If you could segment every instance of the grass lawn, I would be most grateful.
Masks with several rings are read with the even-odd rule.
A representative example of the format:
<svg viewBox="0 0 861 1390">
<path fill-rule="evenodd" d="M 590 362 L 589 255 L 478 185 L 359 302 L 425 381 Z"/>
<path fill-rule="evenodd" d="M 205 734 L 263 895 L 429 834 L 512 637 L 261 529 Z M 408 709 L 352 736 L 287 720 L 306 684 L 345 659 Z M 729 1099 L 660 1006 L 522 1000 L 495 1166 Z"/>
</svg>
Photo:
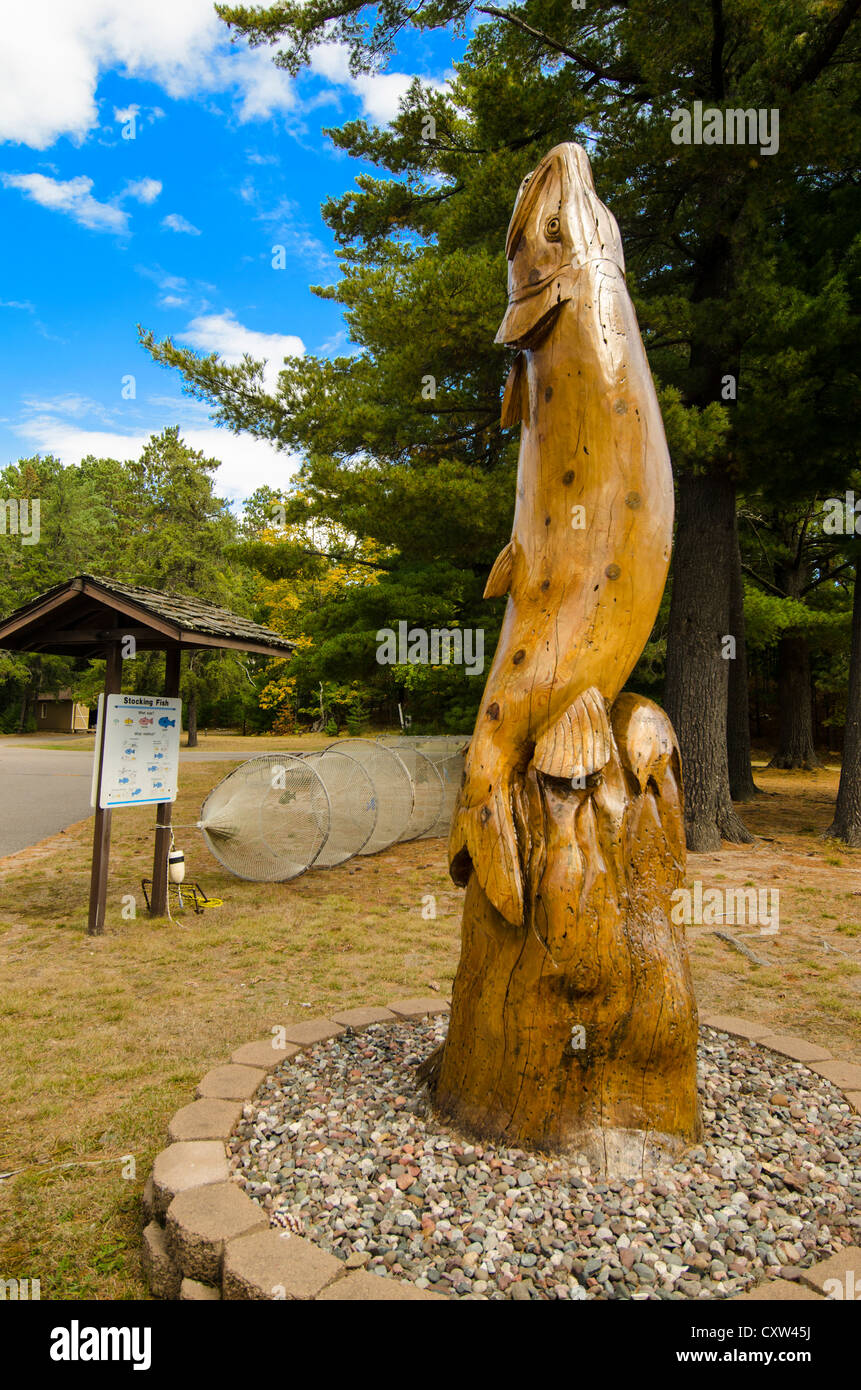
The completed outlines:
<svg viewBox="0 0 861 1390">
<path fill-rule="evenodd" d="M 106 934 L 96 939 L 85 936 L 91 825 L 85 821 L 48 841 L 0 862 L 0 1086 L 5 1102 L 0 1123 L 0 1175 L 0 1228 L 0 1277 L 40 1278 L 42 1298 L 124 1299 L 146 1296 L 139 1269 L 140 1193 L 173 1111 L 190 1101 L 199 1077 L 240 1043 L 266 1034 L 271 1026 L 362 1003 L 383 1003 L 400 995 L 450 990 L 459 952 L 460 893 L 447 879 L 444 840 L 417 842 L 275 886 L 234 880 L 209 856 L 197 829 L 177 830 L 177 842 L 186 852 L 187 873 L 225 906 L 175 924 L 145 917 L 140 878 L 151 873 L 153 814 L 132 809 L 114 812 Z M 741 810 L 759 842 L 689 859 L 688 878 L 709 887 L 780 888 L 780 933 L 762 938 L 743 926 L 727 928 L 767 963 L 757 966 L 700 926 L 688 929 L 700 1007 L 742 1014 L 821 1041 L 849 1059 L 861 1056 L 861 851 L 842 851 L 818 837 L 830 820 L 838 773 L 833 768 L 813 775 L 757 771 L 757 781 L 768 793 Z M 256 741 L 223 739 L 226 763 L 184 763 L 174 822 L 186 826 L 197 819 L 204 795 Z M 310 740 L 265 740 L 260 747 L 310 746 Z M 138 916 L 123 917 L 123 895 L 136 895 Z M 435 895 L 437 918 L 422 919 L 422 901 Z M 135 1177 L 124 1177 L 128 1154 L 134 1157 Z M 201 749 L 223 747 L 214 737 L 201 740 Z"/>
</svg>

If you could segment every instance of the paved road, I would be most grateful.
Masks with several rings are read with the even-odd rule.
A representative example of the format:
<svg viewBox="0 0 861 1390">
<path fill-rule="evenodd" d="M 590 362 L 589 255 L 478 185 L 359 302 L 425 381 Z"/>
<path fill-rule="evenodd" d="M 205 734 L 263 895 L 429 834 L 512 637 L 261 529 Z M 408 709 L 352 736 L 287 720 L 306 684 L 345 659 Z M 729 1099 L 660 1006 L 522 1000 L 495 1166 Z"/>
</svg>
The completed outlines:
<svg viewBox="0 0 861 1390">
<path fill-rule="evenodd" d="M 93 753 L 82 750 L 54 751 L 36 748 L 24 740 L 0 740 L 0 857 L 11 854 L 59 832 L 70 825 L 91 815 L 90 796 Z M 241 754 L 195 750 L 180 752 L 180 762 L 234 762 L 242 760 Z"/>
<path fill-rule="evenodd" d="M 31 845 L 90 815 L 91 756 L 80 752 L 49 752 L 0 744 L 0 857 Z"/>
</svg>

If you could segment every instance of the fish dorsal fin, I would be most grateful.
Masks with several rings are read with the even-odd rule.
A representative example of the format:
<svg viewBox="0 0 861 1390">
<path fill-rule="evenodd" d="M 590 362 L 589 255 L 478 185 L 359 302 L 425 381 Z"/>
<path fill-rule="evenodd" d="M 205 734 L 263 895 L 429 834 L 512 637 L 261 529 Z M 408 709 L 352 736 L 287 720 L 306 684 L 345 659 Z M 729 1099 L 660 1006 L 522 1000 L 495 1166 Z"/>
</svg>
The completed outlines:
<svg viewBox="0 0 861 1390">
<path fill-rule="evenodd" d="M 603 768 L 611 757 L 612 737 L 604 699 L 595 687 L 591 687 L 580 695 L 536 743 L 532 762 L 537 770 L 553 777 L 570 779 L 587 777 Z"/>
<path fill-rule="evenodd" d="M 643 697 L 627 692 L 617 698 L 612 711 L 612 722 L 622 765 L 635 777 L 642 793 L 651 777 L 660 791 L 666 770 L 677 744 L 674 731 L 668 717 L 661 708 Z"/>
<path fill-rule="evenodd" d="M 502 597 L 509 593 L 512 578 L 514 551 L 514 543 L 513 538 L 502 550 L 494 563 L 486 584 L 483 597 L 488 598 Z"/>
<path fill-rule="evenodd" d="M 526 375 L 523 353 L 518 352 L 510 369 L 504 390 L 501 414 L 501 423 L 504 428 L 514 428 L 522 422 L 528 420 L 528 383 Z"/>
</svg>

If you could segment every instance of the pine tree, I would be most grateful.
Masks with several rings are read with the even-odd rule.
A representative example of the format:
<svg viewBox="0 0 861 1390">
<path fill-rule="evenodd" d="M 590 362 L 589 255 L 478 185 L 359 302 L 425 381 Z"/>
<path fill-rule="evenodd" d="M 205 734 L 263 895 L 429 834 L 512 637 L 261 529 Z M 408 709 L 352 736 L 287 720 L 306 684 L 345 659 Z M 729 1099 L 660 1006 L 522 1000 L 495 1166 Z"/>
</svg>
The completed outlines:
<svg viewBox="0 0 861 1390">
<path fill-rule="evenodd" d="M 332 362 L 288 361 L 276 397 L 267 396 L 254 363 L 228 368 L 144 336 L 156 359 L 181 369 L 191 390 L 216 405 L 220 419 L 305 454 L 304 486 L 315 495 L 322 513 L 406 552 L 426 526 L 432 534 L 437 479 L 444 467 L 474 479 L 482 509 L 461 513 L 433 562 L 461 557 L 468 583 L 459 597 L 422 558 L 415 585 L 467 617 L 480 613 L 480 583 L 504 534 L 513 488 L 512 448 L 495 417 L 508 361 L 490 345 L 503 305 L 505 228 L 519 181 L 550 145 L 573 138 L 589 145 L 599 194 L 620 220 L 632 288 L 661 396 L 678 485 L 678 523 L 668 632 L 666 703 L 679 735 L 686 772 L 688 839 L 693 849 L 717 848 L 722 838 L 750 838 L 731 806 L 727 756 L 728 665 L 720 650 L 729 631 L 737 485 L 761 483 L 763 463 L 754 445 L 769 420 L 774 438 L 765 454 L 771 464 L 781 443 L 790 455 L 789 489 L 834 460 L 851 408 L 838 420 L 831 409 L 853 367 L 851 359 L 812 388 L 823 415 L 818 458 L 802 455 L 812 413 L 809 395 L 774 396 L 785 362 L 772 371 L 760 347 L 776 320 L 826 325 L 826 343 L 807 346 L 824 364 L 845 339 L 847 270 L 837 260 L 857 234 L 858 125 L 852 76 L 857 0 L 826 8 L 743 0 L 738 4 L 593 0 L 581 10 L 562 0 L 530 0 L 514 8 L 476 7 L 493 21 L 478 28 L 449 92 L 428 92 L 415 82 L 394 125 L 380 132 L 357 120 L 330 134 L 337 146 L 382 170 L 323 208 L 341 248 L 342 280 L 320 291 L 342 305 L 357 355 Z M 316 42 L 337 37 L 350 44 L 353 66 L 371 71 L 391 49 L 401 26 L 463 25 L 471 8 L 448 0 L 415 9 L 395 0 L 376 8 L 315 0 L 266 8 L 220 7 L 221 16 L 252 42 L 279 45 L 278 62 L 297 72 Z M 714 143 L 726 109 L 754 112 L 753 144 Z M 675 143 L 696 104 L 719 113 L 703 143 Z M 401 511 L 402 527 L 388 514 L 404 502 L 408 478 L 416 508 Z M 824 309 L 839 306 L 837 322 L 827 327 Z"/>
</svg>

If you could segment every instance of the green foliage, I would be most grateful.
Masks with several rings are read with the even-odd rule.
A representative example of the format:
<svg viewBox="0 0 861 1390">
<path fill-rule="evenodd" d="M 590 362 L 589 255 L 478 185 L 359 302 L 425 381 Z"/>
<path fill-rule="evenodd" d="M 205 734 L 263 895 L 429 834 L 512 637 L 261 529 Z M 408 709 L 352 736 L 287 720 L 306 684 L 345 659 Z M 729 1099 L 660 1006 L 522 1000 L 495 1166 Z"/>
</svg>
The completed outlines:
<svg viewBox="0 0 861 1390">
<path fill-rule="evenodd" d="M 24 460 L 6 495 L 37 486 L 52 503 L 53 547 L 36 555 L 0 551 L 0 598 L 29 594 L 86 566 L 156 585 L 173 584 L 269 621 L 301 643 L 290 664 L 198 658 L 188 664 L 182 692 L 206 709 L 249 709 L 257 693 L 267 719 L 311 718 L 322 681 L 332 719 L 393 718 L 397 703 L 406 704 L 415 725 L 470 726 L 482 683 L 454 667 L 382 667 L 376 661 L 377 631 L 406 620 L 410 626 L 483 628 L 489 662 L 504 606 L 481 596 L 488 571 L 508 535 L 515 490 L 517 439 L 498 419 L 511 352 L 492 343 L 506 300 L 505 231 L 520 180 L 552 144 L 575 138 L 589 148 L 599 194 L 620 221 L 631 287 L 657 385 L 675 469 L 724 473 L 740 486 L 759 520 L 743 533 L 752 646 L 766 653 L 787 630 L 808 635 L 824 682 L 836 680 L 855 560 L 844 547 L 812 543 L 803 501 L 844 487 L 858 463 L 857 307 L 859 299 L 857 28 L 854 5 L 793 0 L 680 5 L 677 0 L 531 1 L 504 9 L 448 0 L 426 2 L 282 0 L 272 6 L 217 6 L 237 37 L 272 46 L 282 67 L 298 73 L 320 40 L 346 42 L 353 72 L 378 70 L 403 27 L 472 29 L 466 53 L 443 91 L 414 82 L 389 128 L 352 120 L 329 134 L 335 147 L 363 165 L 351 188 L 329 197 L 322 210 L 339 246 L 340 277 L 315 291 L 342 310 L 352 351 L 337 359 L 287 358 L 274 393 L 253 358 L 229 366 L 141 330 L 141 341 L 224 424 L 302 456 L 302 471 L 286 496 L 258 489 L 239 527 L 212 494 L 213 462 L 184 448 L 176 431 L 164 431 L 133 464 L 88 459 L 80 470 L 64 470 L 56 460 Z M 716 107 L 779 110 L 779 153 L 764 156 L 756 146 L 672 143 L 673 112 L 697 100 Z M 631 683 L 653 694 L 665 661 L 666 604 Z M 0 695 L 21 689 L 22 664 L 0 657 Z M 735 401 L 722 389 L 728 375 L 737 383 Z M 150 682 L 153 669 L 142 660 L 137 677 Z"/>
<path fill-rule="evenodd" d="M 394 624 L 485 627 L 488 657 L 498 630 L 500 604 L 482 601 L 483 580 L 507 536 L 514 497 L 516 438 L 499 424 L 499 402 L 511 354 L 492 343 L 505 303 L 504 236 L 519 181 L 553 143 L 574 139 L 589 146 L 598 192 L 620 220 L 631 286 L 659 393 L 675 469 L 724 472 L 751 491 L 780 487 L 782 503 L 840 485 L 857 461 L 858 414 L 857 361 L 859 128 L 852 61 L 853 6 L 742 0 L 732 5 L 679 5 L 676 0 L 592 0 L 580 9 L 563 0 L 536 0 L 504 9 L 447 0 L 412 6 L 405 0 L 347 0 L 335 10 L 323 0 L 281 0 L 273 6 L 217 6 L 235 35 L 273 48 L 278 64 L 298 73 L 322 39 L 347 43 L 353 72 L 378 70 L 403 27 L 475 29 L 445 91 L 414 81 L 392 126 L 380 129 L 358 119 L 328 133 L 336 147 L 371 169 L 323 207 L 339 247 L 340 279 L 315 291 L 341 307 L 354 352 L 332 361 L 311 357 L 285 360 L 276 394 L 266 393 L 259 362 L 229 366 L 141 334 L 154 359 L 183 373 L 186 389 L 208 403 L 224 423 L 303 455 L 297 493 L 284 499 L 298 535 L 261 544 L 262 512 L 255 510 L 243 559 L 270 577 L 308 592 L 326 574 L 326 560 L 309 538 L 314 526 L 340 527 L 361 546 L 377 545 L 380 568 L 374 583 L 331 589 L 292 617 L 309 642 L 290 669 L 306 693 L 319 681 L 359 679 L 379 706 L 406 699 L 415 718 L 451 708 L 468 723 L 476 702 L 471 683 L 447 670 L 373 671 L 374 633 Z M 744 146 L 672 143 L 673 112 L 697 100 L 721 108 L 779 109 L 779 154 Z M 769 646 L 781 624 L 803 621 L 793 606 L 754 601 L 753 638 Z M 664 616 L 633 681 L 653 694 L 664 660 Z M 841 623 L 807 602 L 803 622 L 822 637 Z M 724 393 L 726 375 L 736 378 L 737 400 Z"/>
<path fill-rule="evenodd" d="M 836 635 L 846 643 L 851 619 L 851 596 L 847 605 L 835 611 L 827 611 L 813 608 L 801 600 L 789 597 L 781 597 L 763 592 L 754 585 L 745 584 L 745 618 L 747 641 L 752 649 L 774 646 L 784 633 L 803 633 L 814 641 Z"/>
<path fill-rule="evenodd" d="M 53 456 L 24 459 L 0 471 L 0 496 L 40 500 L 39 544 L 25 545 L 6 536 L 0 548 L 0 612 L 6 613 L 75 574 L 88 573 L 203 598 L 239 612 L 252 613 L 254 584 L 246 569 L 228 561 L 227 553 L 238 537 L 238 526 L 226 503 L 215 496 L 213 486 L 218 463 L 185 446 L 175 426 L 150 438 L 138 459 L 124 462 L 88 457 L 78 466 L 65 466 Z M 104 681 L 104 662 L 88 664 L 64 658 L 0 652 L 0 706 L 4 729 L 13 732 L 39 692 L 54 693 L 69 686 L 75 697 L 92 704 Z M 251 657 L 246 665 L 229 652 L 193 653 L 185 657 L 181 691 L 186 702 L 196 698 L 202 710 L 237 709 L 241 717 L 258 710 L 265 660 Z M 125 689 L 153 691 L 163 688 L 163 659 L 158 653 L 143 652 L 124 664 Z"/>
</svg>

